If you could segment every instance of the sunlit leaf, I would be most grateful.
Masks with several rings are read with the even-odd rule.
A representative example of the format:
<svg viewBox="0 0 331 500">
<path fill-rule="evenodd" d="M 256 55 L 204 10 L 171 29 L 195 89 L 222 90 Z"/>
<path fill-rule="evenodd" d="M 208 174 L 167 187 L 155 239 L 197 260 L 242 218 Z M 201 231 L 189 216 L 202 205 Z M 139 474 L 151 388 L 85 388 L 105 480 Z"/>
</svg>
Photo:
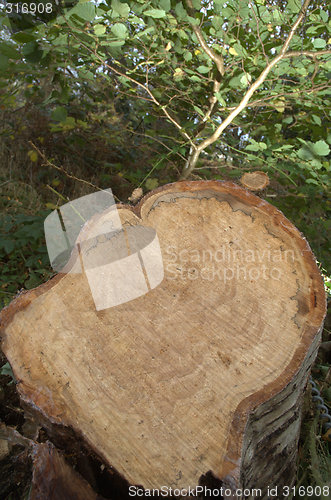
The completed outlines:
<svg viewBox="0 0 331 500">
<path fill-rule="evenodd" d="M 154 18 L 162 18 L 166 16 L 166 14 L 165 10 L 161 9 L 150 9 L 146 11 L 145 10 L 144 15 Z"/>
<path fill-rule="evenodd" d="M 313 147 L 315 153 L 320 156 L 327 156 L 330 152 L 330 148 L 328 144 L 323 140 L 320 140 L 316 142 Z"/>
</svg>

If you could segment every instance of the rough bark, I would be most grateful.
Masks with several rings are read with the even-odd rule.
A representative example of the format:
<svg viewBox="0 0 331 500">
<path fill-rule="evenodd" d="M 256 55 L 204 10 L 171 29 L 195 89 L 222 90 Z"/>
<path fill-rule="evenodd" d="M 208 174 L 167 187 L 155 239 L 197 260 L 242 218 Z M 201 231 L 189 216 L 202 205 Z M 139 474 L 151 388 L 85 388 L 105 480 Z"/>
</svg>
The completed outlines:
<svg viewBox="0 0 331 500">
<path fill-rule="evenodd" d="M 274 207 L 233 183 L 207 182 L 181 182 L 165 186 L 148 194 L 136 207 L 119 206 L 118 210 L 125 232 L 137 225 L 154 228 L 159 240 L 164 266 L 164 278 L 158 286 L 134 300 L 103 310 L 96 311 L 85 274 L 60 274 L 44 285 L 21 296 L 1 313 L 3 349 L 12 366 L 22 399 L 56 429 L 73 429 L 110 466 L 114 467 L 130 484 L 139 484 L 146 488 L 194 488 L 208 471 L 224 485 L 230 486 L 236 499 L 236 488 L 263 488 L 263 498 L 267 498 L 267 486 L 293 483 L 303 393 L 310 368 L 317 351 L 325 309 L 325 296 L 322 279 L 308 244 L 296 228 Z M 87 239 L 96 224 L 102 224 L 110 215 L 105 213 L 84 226 L 83 233 Z"/>
<path fill-rule="evenodd" d="M 30 496 L 28 500 L 103 500 L 103 498 L 95 493 L 87 482 L 65 462 L 65 460 L 50 442 L 40 444 L 35 444 L 32 449 L 31 453 L 33 461 L 33 472 Z"/>
</svg>

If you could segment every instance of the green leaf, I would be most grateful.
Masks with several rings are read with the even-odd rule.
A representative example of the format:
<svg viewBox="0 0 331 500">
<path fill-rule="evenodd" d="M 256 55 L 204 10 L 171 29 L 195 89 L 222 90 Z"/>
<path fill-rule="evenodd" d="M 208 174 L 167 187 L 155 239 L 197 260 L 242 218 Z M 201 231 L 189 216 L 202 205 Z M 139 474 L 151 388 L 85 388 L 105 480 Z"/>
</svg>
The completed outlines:
<svg viewBox="0 0 331 500">
<path fill-rule="evenodd" d="M 118 17 L 125 18 L 125 20 L 128 16 L 130 11 L 130 7 L 127 3 L 123 3 L 118 0 L 112 0 L 111 6 L 113 11 L 112 17 L 114 18 Z"/>
<path fill-rule="evenodd" d="M 312 120 L 317 124 L 320 126 L 321 126 L 321 118 L 318 116 L 313 114 L 312 116 Z"/>
<path fill-rule="evenodd" d="M 136 34 L 133 38 L 137 38 L 148 35 L 150 33 L 151 33 L 155 32 L 155 28 L 156 27 L 152 26 L 147 28 L 146 29 L 141 31 Z"/>
<path fill-rule="evenodd" d="M 90 3 L 78 3 L 74 8 L 70 10 L 68 14 L 71 16 L 71 15 L 75 14 L 77 15 L 84 20 L 89 21 L 90 21 L 94 20 L 95 16 L 95 5 L 89 2 Z"/>
<path fill-rule="evenodd" d="M 94 79 L 94 74 L 91 72 L 85 69 L 82 69 L 78 71 L 79 77 L 83 79 L 84 80 L 90 79 L 90 80 Z"/>
<path fill-rule="evenodd" d="M 184 54 L 184 59 L 187 63 L 188 62 L 192 60 L 192 53 L 188 51 L 187 50 Z"/>
<path fill-rule="evenodd" d="M 0 44 L 0 54 L 5 56 L 11 59 L 18 59 L 21 57 L 19 52 L 13 47 L 10 45 L 3 42 L 1 43 Z"/>
<path fill-rule="evenodd" d="M 229 82 L 229 86 L 233 88 L 236 88 L 240 87 L 241 83 L 240 85 L 240 80 L 239 76 L 234 76 L 236 77 L 231 78 Z"/>
<path fill-rule="evenodd" d="M 166 16 L 166 11 L 162 9 L 150 9 L 146 11 L 145 10 L 144 15 L 154 18 L 162 18 Z"/>
<path fill-rule="evenodd" d="M 313 149 L 316 154 L 320 156 L 326 156 L 329 154 L 330 150 L 329 145 L 323 140 L 319 140 L 314 144 Z"/>
<path fill-rule="evenodd" d="M 159 5 L 164 11 L 169 12 L 171 8 L 171 1 L 169 0 L 159 0 L 158 3 Z"/>
<path fill-rule="evenodd" d="M 38 161 L 38 153 L 34 150 L 30 150 L 29 152 L 28 150 L 28 155 L 31 161 L 32 162 L 34 163 Z"/>
<path fill-rule="evenodd" d="M 99 36 L 103 35 L 106 31 L 106 27 L 104 25 L 100 24 L 96 24 L 95 26 L 94 24 L 94 31 L 97 36 Z"/>
<path fill-rule="evenodd" d="M 316 38 L 313 42 L 314 47 L 317 48 L 324 48 L 326 45 L 326 41 L 324 39 L 320 38 Z"/>
<path fill-rule="evenodd" d="M 18 32 L 12 35 L 12 39 L 20 43 L 26 43 L 35 40 L 36 37 L 30 33 L 22 31 L 20 32 Z"/>
<path fill-rule="evenodd" d="M 287 7 L 286 7 L 289 11 L 290 12 L 297 13 L 300 11 L 301 5 L 301 1 L 299 0 L 288 0 L 287 5 Z"/>
<path fill-rule="evenodd" d="M 151 190 L 152 190 L 158 187 L 158 179 L 156 178 L 150 178 L 146 180 L 145 185 L 146 189 Z"/>
<path fill-rule="evenodd" d="M 179 80 L 183 78 L 185 75 L 185 74 L 182 68 L 176 68 L 173 76 L 175 80 Z"/>
<path fill-rule="evenodd" d="M 240 84 L 241 82 L 242 86 L 247 87 L 251 81 L 252 79 L 251 75 L 249 73 L 245 73 L 241 76 L 240 80 Z"/>
<path fill-rule="evenodd" d="M 184 40 L 185 40 L 185 41 L 189 39 L 188 35 L 186 33 L 183 29 L 180 29 L 178 32 L 179 37 Z"/>
<path fill-rule="evenodd" d="M 61 122 L 66 120 L 67 118 L 67 111 L 65 107 L 60 106 L 53 110 L 53 111 L 51 115 L 52 120 Z"/>
<path fill-rule="evenodd" d="M 0 69 L 1 71 L 5 71 L 8 68 L 9 64 L 8 57 L 4 55 L 0 54 Z"/>
<path fill-rule="evenodd" d="M 282 121 L 283 121 L 283 123 L 287 124 L 291 124 L 293 121 L 293 116 L 289 116 L 285 117 Z"/>
<path fill-rule="evenodd" d="M 310 161 L 311 166 L 318 170 L 322 168 L 323 166 L 322 162 L 318 159 L 314 159 Z"/>
<path fill-rule="evenodd" d="M 58 36 L 53 40 L 52 41 L 52 45 L 54 46 L 58 46 L 65 45 L 65 47 L 68 43 L 68 35 L 66 34 L 61 34 Z"/>
<path fill-rule="evenodd" d="M 284 112 L 285 108 L 285 104 L 284 100 L 279 99 L 279 100 L 274 102 L 273 105 L 276 110 L 281 113 Z"/>
<path fill-rule="evenodd" d="M 237 51 L 236 51 L 234 47 L 230 47 L 229 49 L 229 53 L 232 55 L 237 56 L 239 55 Z"/>
<path fill-rule="evenodd" d="M 35 287 L 39 284 L 40 284 L 40 278 L 34 271 L 30 271 L 30 275 L 28 280 L 25 281 L 25 288 L 27 289 L 31 289 Z"/>
<path fill-rule="evenodd" d="M 25 57 L 26 60 L 32 63 L 39 63 L 42 58 L 43 54 L 43 51 L 38 48 L 38 45 L 33 52 L 29 52 Z"/>
<path fill-rule="evenodd" d="M 193 107 L 197 113 L 203 117 L 204 115 L 203 111 L 198 107 L 194 105 Z"/>
<path fill-rule="evenodd" d="M 328 13 L 326 11 L 320 10 L 320 15 L 323 21 L 323 22 L 327 23 L 328 19 Z"/>
<path fill-rule="evenodd" d="M 313 184 L 317 185 L 319 184 L 317 180 L 316 179 L 308 178 L 310 179 L 306 179 L 305 182 L 308 184 Z"/>
<path fill-rule="evenodd" d="M 247 52 L 245 48 L 241 45 L 239 41 L 237 41 L 237 42 L 233 44 L 233 48 L 236 53 L 240 56 L 245 57 L 247 56 Z M 230 53 L 230 50 L 229 51 Z"/>
<path fill-rule="evenodd" d="M 226 102 L 222 96 L 222 93 L 220 92 L 216 92 L 215 95 L 218 101 L 222 106 L 226 106 Z"/>
<path fill-rule="evenodd" d="M 282 15 L 278 9 L 274 9 L 272 12 L 273 19 L 277 22 L 281 22 L 282 20 Z"/>
<path fill-rule="evenodd" d="M 0 247 L 4 249 L 6 253 L 7 254 L 9 254 L 13 251 L 15 247 L 15 243 L 13 240 L 9 240 L 5 239 L 2 238 L 0 243 Z"/>
<path fill-rule="evenodd" d="M 210 68 L 206 66 L 202 65 L 198 67 L 197 70 L 199 73 L 204 74 L 205 74 L 209 72 L 211 68 Z"/>
<path fill-rule="evenodd" d="M 37 50 L 38 46 L 36 42 L 34 41 L 33 41 L 25 44 L 22 49 L 22 52 L 24 56 L 29 56 L 27 55 L 31 54 Z"/>
<path fill-rule="evenodd" d="M 197 77 L 199 76 L 194 75 L 190 77 L 190 80 L 194 82 L 201 83 L 201 78 Z"/>
<path fill-rule="evenodd" d="M 127 77 L 123 76 L 119 76 L 118 78 L 117 76 L 118 81 L 120 81 L 123 85 L 128 86 L 130 85 L 130 81 Z"/>
<path fill-rule="evenodd" d="M 122 23 L 115 23 L 111 28 L 112 33 L 117 37 L 124 40 L 125 39 L 128 37 L 128 30 L 126 26 Z"/>
<path fill-rule="evenodd" d="M 112 47 L 120 47 L 125 44 L 125 41 L 123 40 L 113 40 L 115 41 L 106 42 L 105 45 Z"/>
<path fill-rule="evenodd" d="M 297 153 L 300 159 L 307 161 L 311 160 L 315 157 L 308 146 L 303 146 L 305 147 L 300 148 Z"/>
<path fill-rule="evenodd" d="M 176 6 L 175 7 L 175 12 L 178 19 L 184 21 L 182 20 L 187 20 L 188 16 L 187 12 L 182 3 L 183 2 L 177 2 Z"/>
<path fill-rule="evenodd" d="M 245 149 L 251 151 L 258 151 L 259 149 L 258 145 L 256 144 L 251 144 L 247 145 Z"/>
</svg>

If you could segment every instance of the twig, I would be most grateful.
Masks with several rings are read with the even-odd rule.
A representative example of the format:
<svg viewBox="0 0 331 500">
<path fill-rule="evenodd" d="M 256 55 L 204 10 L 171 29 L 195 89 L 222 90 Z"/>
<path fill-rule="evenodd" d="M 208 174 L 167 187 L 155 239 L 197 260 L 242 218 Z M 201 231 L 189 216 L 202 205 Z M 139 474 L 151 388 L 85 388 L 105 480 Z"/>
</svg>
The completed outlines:
<svg viewBox="0 0 331 500">
<path fill-rule="evenodd" d="M 72 30 L 66 18 L 64 18 L 67 25 L 71 31 L 73 37 L 89 52 L 97 59 L 98 59 L 100 63 L 112 71 L 116 74 L 130 81 L 141 88 L 150 96 L 151 100 L 163 113 L 168 119 L 180 132 L 189 142 L 191 144 L 193 144 L 192 140 L 190 137 L 181 126 L 169 113 L 166 108 L 166 105 L 162 105 L 155 97 L 147 85 L 144 84 L 124 73 L 119 70 L 107 62 L 94 50 L 88 46 L 79 38 L 75 34 Z"/>
<path fill-rule="evenodd" d="M 285 176 L 293 185 L 297 186 L 296 182 L 287 174 L 285 172 L 274 165 L 271 164 L 267 161 L 260 157 L 257 157 L 258 160 L 264 163 L 268 166 L 275 169 L 277 171 L 281 174 Z M 240 150 L 226 143 L 222 143 L 225 145 L 223 146 L 226 146 L 241 154 L 248 156 L 252 156 L 252 154 L 245 151 Z"/>
<path fill-rule="evenodd" d="M 126 129 L 133 135 L 137 135 L 141 136 L 146 137 L 160 144 L 169 151 L 172 152 L 177 155 L 182 159 L 185 160 L 185 157 L 182 155 L 177 151 L 173 152 L 173 150 L 163 142 L 160 140 L 150 135 L 145 133 L 141 133 L 137 132 L 134 130 Z"/>
<path fill-rule="evenodd" d="M 192 23 L 192 28 L 201 46 L 204 51 L 216 65 L 217 69 L 221 76 L 225 75 L 224 61 L 222 56 L 215 53 L 207 44 L 202 34 L 200 27 Z M 193 5 L 191 0 L 185 0 L 189 10 L 193 13 L 194 11 Z M 191 16 L 194 17 L 194 15 Z"/>
<path fill-rule="evenodd" d="M 254 107 L 263 106 L 267 106 L 274 107 L 274 103 L 266 102 L 271 100 L 275 101 L 281 97 L 285 96 L 290 98 L 292 95 L 304 93 L 306 94 L 310 94 L 314 92 L 318 92 L 330 86 L 327 84 L 322 84 L 324 85 L 317 86 L 310 89 L 296 90 L 293 92 L 285 92 L 270 96 L 250 102 L 249 105 L 250 108 Z M 219 107 L 220 111 L 226 111 L 224 110 L 231 111 L 237 108 L 234 106 L 231 107 L 226 107 L 220 108 Z"/>
<path fill-rule="evenodd" d="M 285 54 L 284 54 L 282 58 L 293 57 L 305 56 L 307 57 L 314 58 L 320 56 L 327 55 L 331 55 L 331 50 L 323 50 L 321 51 L 290 51 Z"/>
<path fill-rule="evenodd" d="M 83 183 L 92 187 L 95 189 L 102 191 L 102 188 L 99 187 L 90 182 L 83 179 L 77 178 L 77 177 L 73 175 L 68 173 L 63 167 L 60 167 L 49 161 L 43 152 L 41 152 L 39 148 L 31 141 L 29 141 L 29 143 L 35 150 L 40 156 L 43 159 L 44 163 L 43 165 L 49 166 L 59 171 L 68 177 L 76 181 Z M 121 201 L 120 199 L 113 194 L 113 196 L 117 201 Z"/>
<path fill-rule="evenodd" d="M 268 64 L 269 60 L 269 59 L 265 51 L 265 48 L 262 40 L 260 35 L 259 22 L 254 9 L 255 5 L 251 2 L 249 2 L 249 7 L 250 5 L 256 22 L 257 32 L 260 43 L 261 44 L 263 53 Z"/>
<path fill-rule="evenodd" d="M 205 124 L 209 119 L 213 112 L 218 101 L 218 100 L 215 94 L 218 92 L 219 92 L 220 88 L 221 85 L 219 81 L 215 80 L 214 82 L 213 89 L 213 94 L 210 98 L 210 106 L 207 112 L 203 118 L 202 123 L 203 124 Z M 198 132 L 200 133 L 202 130 L 202 129 Z"/>
<path fill-rule="evenodd" d="M 192 24 L 192 28 L 203 50 L 210 58 L 216 65 L 218 73 L 218 77 L 214 79 L 213 86 L 213 93 L 209 100 L 210 104 L 208 109 L 198 127 L 195 139 L 197 139 L 201 133 L 210 117 L 214 111 L 217 104 L 218 100 L 215 94 L 219 92 L 221 84 L 220 81 L 221 77 L 225 75 L 224 61 L 222 56 L 217 54 L 213 49 L 208 46 L 206 42 L 199 26 Z M 193 5 L 191 0 L 185 0 L 190 14 L 194 17 L 194 10 Z M 193 152 L 195 148 L 194 144 L 192 144 L 189 152 Z"/>
</svg>

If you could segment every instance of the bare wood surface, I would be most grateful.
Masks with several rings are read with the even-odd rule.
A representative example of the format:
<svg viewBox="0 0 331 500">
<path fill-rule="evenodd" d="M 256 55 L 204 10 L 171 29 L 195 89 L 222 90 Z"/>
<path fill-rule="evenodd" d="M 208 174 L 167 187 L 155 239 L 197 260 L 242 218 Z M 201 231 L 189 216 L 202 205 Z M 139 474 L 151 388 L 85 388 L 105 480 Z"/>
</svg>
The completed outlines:
<svg viewBox="0 0 331 500">
<path fill-rule="evenodd" d="M 73 428 L 107 463 L 111 465 L 131 483 L 151 488 L 164 485 L 183 488 L 197 485 L 201 475 L 209 471 L 232 487 L 268 481 L 268 469 L 259 470 L 259 460 L 267 460 L 267 444 L 277 437 L 273 453 L 285 464 L 293 464 L 300 420 L 301 397 L 311 364 L 317 351 L 325 309 L 325 297 L 322 280 L 309 246 L 297 229 L 275 208 L 234 184 L 207 181 L 203 182 L 182 182 L 165 186 L 147 195 L 135 208 L 119 206 L 123 227 L 139 224 L 154 228 L 159 238 L 166 276 L 159 286 L 137 299 L 103 311 L 95 310 L 85 275 L 59 275 L 46 284 L 19 297 L 2 314 L 3 349 L 13 368 L 22 398 L 51 422 Z M 291 407 L 297 414 L 291 438 L 278 423 L 291 424 Z M 103 221 L 91 221 L 91 227 Z"/>
<path fill-rule="evenodd" d="M 243 175 L 240 180 L 241 184 L 247 189 L 251 190 L 252 191 L 260 191 L 266 188 L 269 184 L 270 183 L 269 178 L 267 174 L 261 171 L 256 171 L 254 172 L 248 172 Z"/>
</svg>

